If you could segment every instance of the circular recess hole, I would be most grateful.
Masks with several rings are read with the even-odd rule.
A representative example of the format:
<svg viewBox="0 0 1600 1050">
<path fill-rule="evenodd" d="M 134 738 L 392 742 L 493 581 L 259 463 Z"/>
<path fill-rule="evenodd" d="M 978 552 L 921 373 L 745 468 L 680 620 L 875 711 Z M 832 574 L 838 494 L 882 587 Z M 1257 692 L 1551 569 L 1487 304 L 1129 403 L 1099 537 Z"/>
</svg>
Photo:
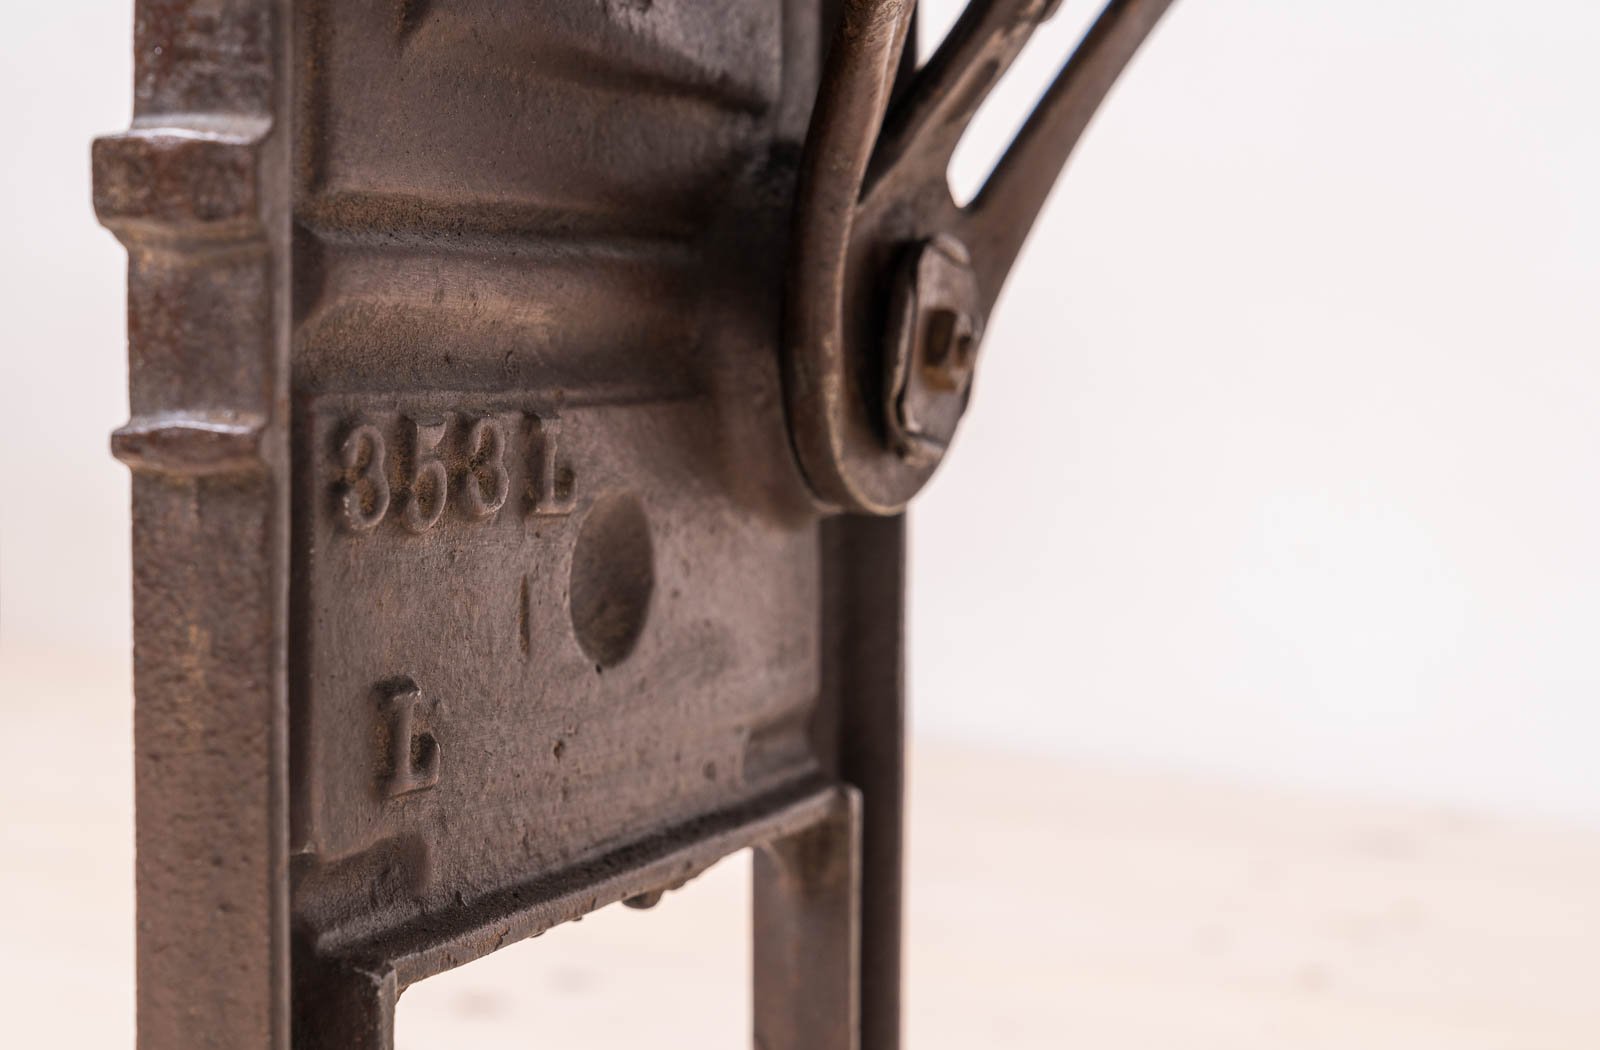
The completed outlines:
<svg viewBox="0 0 1600 1050">
<path fill-rule="evenodd" d="M 630 654 L 642 633 L 654 587 L 653 556 L 648 521 L 640 500 L 629 494 L 610 494 L 596 502 L 585 517 L 573 552 L 569 590 L 569 608 L 576 638 L 585 653 L 602 668 L 616 665 Z"/>
</svg>

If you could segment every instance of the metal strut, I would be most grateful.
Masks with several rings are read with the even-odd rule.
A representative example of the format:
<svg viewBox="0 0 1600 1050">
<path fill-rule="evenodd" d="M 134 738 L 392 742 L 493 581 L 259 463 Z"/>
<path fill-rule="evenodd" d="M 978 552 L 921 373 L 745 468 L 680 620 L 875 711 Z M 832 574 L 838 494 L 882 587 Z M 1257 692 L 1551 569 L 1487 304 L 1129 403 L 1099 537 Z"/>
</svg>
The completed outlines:
<svg viewBox="0 0 1600 1050">
<path fill-rule="evenodd" d="M 893 95 L 916 0 L 847 0 L 813 113 L 801 171 L 789 265 L 785 330 L 785 392 L 791 436 L 808 482 L 820 501 L 843 510 L 895 514 L 927 482 L 948 447 L 969 398 L 978 345 L 1000 290 L 1060 170 L 1110 88 L 1173 0 L 1113 0 L 1104 9 L 970 204 L 956 204 L 945 175 L 952 155 L 976 111 L 1036 29 L 1060 7 L 1060 0 L 973 0 L 934 55 Z"/>
</svg>

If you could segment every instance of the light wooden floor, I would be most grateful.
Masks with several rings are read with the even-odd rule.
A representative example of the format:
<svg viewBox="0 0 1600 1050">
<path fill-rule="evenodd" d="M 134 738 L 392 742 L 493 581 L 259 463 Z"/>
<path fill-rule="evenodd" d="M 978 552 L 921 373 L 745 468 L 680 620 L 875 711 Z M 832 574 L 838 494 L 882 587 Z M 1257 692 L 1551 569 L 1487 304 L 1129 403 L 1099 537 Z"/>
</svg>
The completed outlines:
<svg viewBox="0 0 1600 1050">
<path fill-rule="evenodd" d="M 1600 833 L 1439 809 L 1262 791 L 1199 780 L 1074 768 L 1036 759 L 927 744 L 915 752 L 909 910 L 909 1049 L 1054 1048 L 1573 1050 L 1600 1048 Z M 8 1047 L 111 1047 L 132 1045 L 131 827 L 126 686 L 118 670 L 80 661 L 8 658 L 1 669 L 0 799 L 7 817 L 0 825 L 0 990 Z M 408 1050 L 471 1048 L 747 1047 L 748 863 L 735 857 L 649 913 L 610 909 L 409 991 L 401 1003 L 400 1044 Z"/>
</svg>

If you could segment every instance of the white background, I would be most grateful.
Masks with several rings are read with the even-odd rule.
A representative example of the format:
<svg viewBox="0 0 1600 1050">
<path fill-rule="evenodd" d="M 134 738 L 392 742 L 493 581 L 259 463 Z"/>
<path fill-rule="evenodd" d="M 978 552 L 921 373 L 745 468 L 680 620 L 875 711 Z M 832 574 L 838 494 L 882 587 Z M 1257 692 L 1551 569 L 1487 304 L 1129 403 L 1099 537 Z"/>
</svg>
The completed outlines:
<svg viewBox="0 0 1600 1050">
<path fill-rule="evenodd" d="M 1600 623 L 1596 279 L 1600 274 L 1599 8 L 1582 2 L 1180 0 L 1086 137 L 1012 280 L 983 348 L 976 401 L 955 452 L 912 516 L 912 684 L 916 728 L 1093 762 L 1188 767 L 1252 781 L 1302 782 L 1600 819 L 1600 673 L 1594 643 Z M 9 4 L 0 45 L 0 289 L 7 324 L 0 399 L 0 661 L 54 651 L 64 677 L 85 662 L 128 658 L 127 474 L 107 453 L 107 433 L 126 417 L 121 250 L 90 213 L 88 139 L 128 123 L 130 5 L 123 0 Z M 1070 3 L 958 156 L 956 183 L 970 189 L 1073 35 L 1086 5 Z M 109 695 L 83 717 L 126 717 L 127 696 Z M 953 4 L 928 3 L 930 32 Z"/>
</svg>

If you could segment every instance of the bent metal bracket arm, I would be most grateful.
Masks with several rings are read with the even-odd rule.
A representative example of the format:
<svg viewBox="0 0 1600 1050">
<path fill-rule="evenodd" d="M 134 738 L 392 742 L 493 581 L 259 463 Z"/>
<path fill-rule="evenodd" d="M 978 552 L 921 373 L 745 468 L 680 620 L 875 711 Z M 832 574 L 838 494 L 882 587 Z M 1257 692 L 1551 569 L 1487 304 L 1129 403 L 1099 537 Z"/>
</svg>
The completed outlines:
<svg viewBox="0 0 1600 1050">
<path fill-rule="evenodd" d="M 966 121 L 1051 5 L 1035 0 L 980 0 L 920 71 L 904 61 L 910 0 L 552 0 L 137 0 L 133 129 L 95 143 L 95 208 L 128 249 L 130 420 L 111 443 L 133 472 L 139 1046 L 391 1050 L 396 999 L 410 985 L 618 900 L 645 907 L 732 851 L 755 850 L 753 1037 L 762 1050 L 893 1050 L 899 1042 L 902 761 L 903 506 L 935 467 L 966 404 L 976 345 L 1008 269 L 1059 167 L 1111 82 L 1167 3 L 1113 1 L 974 203 L 955 207 L 943 172 Z"/>
<path fill-rule="evenodd" d="M 1121 71 L 1169 6 L 1172 0 L 1112 0 L 1104 9 L 972 202 L 959 207 L 950 194 L 946 171 L 971 118 L 1037 27 L 1055 13 L 1061 0 L 979 0 L 968 7 L 932 58 L 903 84 L 898 76 L 915 0 L 848 0 L 814 112 L 798 194 L 785 333 L 787 403 L 797 455 L 816 494 L 831 506 L 861 513 L 894 514 L 924 485 L 940 461 L 968 401 L 978 345 L 1003 283 L 1061 168 Z"/>
</svg>

